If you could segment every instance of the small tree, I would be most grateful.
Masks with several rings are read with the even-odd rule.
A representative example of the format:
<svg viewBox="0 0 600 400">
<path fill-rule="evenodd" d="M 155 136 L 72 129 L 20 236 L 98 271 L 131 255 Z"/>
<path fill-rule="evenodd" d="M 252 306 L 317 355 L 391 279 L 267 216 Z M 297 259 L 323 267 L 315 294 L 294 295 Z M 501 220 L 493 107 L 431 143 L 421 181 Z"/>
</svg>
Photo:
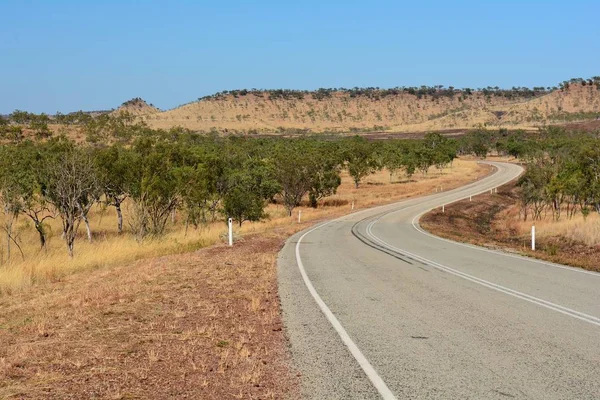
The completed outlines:
<svg viewBox="0 0 600 400">
<path fill-rule="evenodd" d="M 182 183 L 181 188 L 181 201 L 185 214 L 185 222 L 186 234 L 190 223 L 197 229 L 201 223 L 206 223 L 208 219 L 210 193 L 208 189 L 208 182 L 206 178 L 208 173 L 201 163 L 195 166 L 183 167 L 180 171 L 181 175 L 180 179 Z"/>
<path fill-rule="evenodd" d="M 302 142 L 287 142 L 286 144 L 282 144 L 276 149 L 273 162 L 276 180 L 281 187 L 281 193 L 284 205 L 289 215 L 291 217 L 293 209 L 299 205 L 302 199 L 310 189 L 312 184 L 312 177 L 311 162 L 308 156 L 300 150 Z"/>
<path fill-rule="evenodd" d="M 244 221 L 258 221 L 265 217 L 264 210 L 265 202 L 276 194 L 279 190 L 279 186 L 274 177 L 273 169 L 261 160 L 251 159 L 243 164 L 242 168 L 231 172 L 228 178 L 229 184 L 229 189 L 225 195 L 223 201 L 223 214 L 227 217 L 232 217 L 241 226 Z"/>
<path fill-rule="evenodd" d="M 134 158 L 132 152 L 118 145 L 115 145 L 101 150 L 96 153 L 95 160 L 98 173 L 100 187 L 105 197 L 107 205 L 114 206 L 117 214 L 117 225 L 118 233 L 121 234 L 123 229 L 123 225 L 122 204 L 128 196 L 128 186 L 133 178 Z"/>
<path fill-rule="evenodd" d="M 55 217 L 50 212 L 45 199 L 42 195 L 42 183 L 45 170 L 40 162 L 40 153 L 38 148 L 29 142 L 8 148 L 4 148 L 5 154 L 0 154 L 0 160 L 2 180 L 2 187 L 9 191 L 11 195 L 3 195 L 2 198 L 11 198 L 14 204 L 13 208 L 31 219 L 35 228 L 39 235 L 40 245 L 43 249 L 46 243 L 44 223 L 46 219 Z"/>
<path fill-rule="evenodd" d="M 429 170 L 431 166 L 433 166 L 435 162 L 435 155 L 434 150 L 422 144 L 414 149 L 415 165 L 417 170 L 421 172 L 424 177 Z"/>
<path fill-rule="evenodd" d="M 87 152 L 73 148 L 69 151 L 53 155 L 46 160 L 47 180 L 44 195 L 47 199 L 56 209 L 62 220 L 63 232 L 69 255 L 73 258 L 74 252 L 74 243 L 79 226 L 85 212 L 84 208 L 84 200 L 88 205 L 98 191 L 99 185 L 96 168 L 91 155 Z"/>
<path fill-rule="evenodd" d="M 373 146 L 366 139 L 356 136 L 346 142 L 344 157 L 349 173 L 353 179 L 356 188 L 358 188 L 362 179 L 381 169 L 380 159 L 375 152 Z"/>
<path fill-rule="evenodd" d="M 30 125 L 29 127 L 34 131 L 36 138 L 41 139 L 50 137 L 52 134 L 48 126 L 50 120 L 48 116 L 43 113 L 39 115 L 35 115 L 31 117 Z"/>
<path fill-rule="evenodd" d="M 22 125 L 29 123 L 34 115 L 29 113 L 25 111 L 19 110 L 18 109 L 9 115 L 10 120 L 17 124 Z"/>
<path fill-rule="evenodd" d="M 342 160 L 338 153 L 337 146 L 330 142 L 315 142 L 312 147 L 312 151 L 305 156 L 309 156 L 312 161 L 310 181 L 310 188 L 308 193 L 309 197 L 310 206 L 316 208 L 319 200 L 325 197 L 335 194 L 341 183 L 340 173 Z"/>
<path fill-rule="evenodd" d="M 169 216 L 178 204 L 182 186 L 180 168 L 184 166 L 181 159 L 182 155 L 182 149 L 176 145 L 157 143 L 150 139 L 142 139 L 137 141 L 134 147 L 134 160 L 131 168 L 134 174 L 129 185 L 128 191 L 133 201 L 133 212 L 130 225 L 138 240 L 142 240 L 148 235 L 158 236 L 164 233 Z"/>
</svg>

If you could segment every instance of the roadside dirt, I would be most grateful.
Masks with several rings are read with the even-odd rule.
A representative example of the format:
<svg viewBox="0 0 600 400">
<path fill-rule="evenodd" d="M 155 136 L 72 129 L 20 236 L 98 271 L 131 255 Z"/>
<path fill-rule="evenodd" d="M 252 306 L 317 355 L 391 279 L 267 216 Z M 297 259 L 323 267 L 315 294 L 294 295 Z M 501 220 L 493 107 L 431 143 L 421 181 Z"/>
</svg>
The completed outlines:
<svg viewBox="0 0 600 400">
<path fill-rule="evenodd" d="M 210 399 L 244 398 L 267 399 L 295 398 L 295 375 L 288 369 L 286 342 L 282 329 L 276 283 L 276 256 L 287 235 L 284 231 L 246 238 L 233 248 L 221 245 L 188 254 L 163 257 L 126 266 L 70 276 L 55 285 L 44 285 L 22 294 L 0 298 L 0 398 L 39 399 L 82 399 L 86 398 L 145 399 L 201 398 Z"/>
<path fill-rule="evenodd" d="M 600 271 L 600 246 L 590 246 L 582 242 L 559 235 L 537 238 L 536 243 L 536 252 L 530 249 L 531 239 L 529 234 L 522 234 L 505 222 L 506 214 L 514 211 L 518 206 L 517 189 L 514 182 L 497 189 L 498 193 L 481 195 L 474 197 L 472 202 L 465 200 L 445 206 L 445 213 L 438 209 L 432 211 L 421 218 L 420 225 L 425 229 L 441 237 L 520 254 L 562 264 L 569 265 L 595 271 Z"/>
</svg>

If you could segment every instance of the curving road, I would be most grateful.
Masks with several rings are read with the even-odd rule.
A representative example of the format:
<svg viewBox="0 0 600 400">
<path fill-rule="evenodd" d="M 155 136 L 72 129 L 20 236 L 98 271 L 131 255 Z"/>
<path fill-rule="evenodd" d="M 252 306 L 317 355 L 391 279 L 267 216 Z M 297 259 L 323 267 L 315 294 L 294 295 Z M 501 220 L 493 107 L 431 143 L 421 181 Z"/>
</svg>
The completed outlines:
<svg viewBox="0 0 600 400">
<path fill-rule="evenodd" d="M 523 170 L 517 165 L 491 162 L 498 170 L 487 178 L 455 190 L 362 211 L 313 227 L 290 238 L 279 257 L 279 288 L 286 330 L 290 341 L 293 362 L 299 373 L 304 398 L 325 399 L 600 399 L 600 274 L 524 258 L 440 239 L 422 230 L 418 225 L 419 216 L 431 209 L 499 186 L 517 177 Z"/>
</svg>

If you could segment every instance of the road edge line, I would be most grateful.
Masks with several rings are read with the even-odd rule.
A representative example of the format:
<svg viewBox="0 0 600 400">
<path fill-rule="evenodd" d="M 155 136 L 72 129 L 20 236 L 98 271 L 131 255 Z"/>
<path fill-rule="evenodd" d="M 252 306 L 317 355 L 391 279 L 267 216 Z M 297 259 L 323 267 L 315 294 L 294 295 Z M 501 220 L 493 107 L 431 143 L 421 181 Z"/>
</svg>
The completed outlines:
<svg viewBox="0 0 600 400">
<path fill-rule="evenodd" d="M 367 377 L 384 400 L 398 400 L 392 392 L 348 334 L 342 325 L 317 292 L 309 278 L 306 272 L 300 256 L 300 245 L 304 237 L 316 230 L 325 226 L 333 221 L 330 221 L 313 228 L 301 235 L 296 244 L 295 250 L 296 260 L 298 267 L 306 287 L 321 310 L 329 322 L 335 330 L 343 342 L 360 366 Z"/>
</svg>

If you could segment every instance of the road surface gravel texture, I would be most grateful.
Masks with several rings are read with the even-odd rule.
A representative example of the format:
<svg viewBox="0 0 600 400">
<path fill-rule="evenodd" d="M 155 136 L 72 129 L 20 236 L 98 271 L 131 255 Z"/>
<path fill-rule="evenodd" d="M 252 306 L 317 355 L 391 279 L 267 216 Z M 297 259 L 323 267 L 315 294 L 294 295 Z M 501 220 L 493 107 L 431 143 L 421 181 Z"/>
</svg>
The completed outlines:
<svg viewBox="0 0 600 400">
<path fill-rule="evenodd" d="M 279 255 L 279 287 L 284 319 L 294 364 L 301 377 L 302 392 L 305 398 L 317 399 L 600 399 L 600 274 L 457 243 L 436 237 L 422 230 L 418 224 L 419 216 L 433 208 L 495 188 L 517 177 L 523 169 L 515 164 L 489 162 L 497 168 L 492 175 L 461 188 L 358 212 L 312 227 L 290 238 Z"/>
</svg>

